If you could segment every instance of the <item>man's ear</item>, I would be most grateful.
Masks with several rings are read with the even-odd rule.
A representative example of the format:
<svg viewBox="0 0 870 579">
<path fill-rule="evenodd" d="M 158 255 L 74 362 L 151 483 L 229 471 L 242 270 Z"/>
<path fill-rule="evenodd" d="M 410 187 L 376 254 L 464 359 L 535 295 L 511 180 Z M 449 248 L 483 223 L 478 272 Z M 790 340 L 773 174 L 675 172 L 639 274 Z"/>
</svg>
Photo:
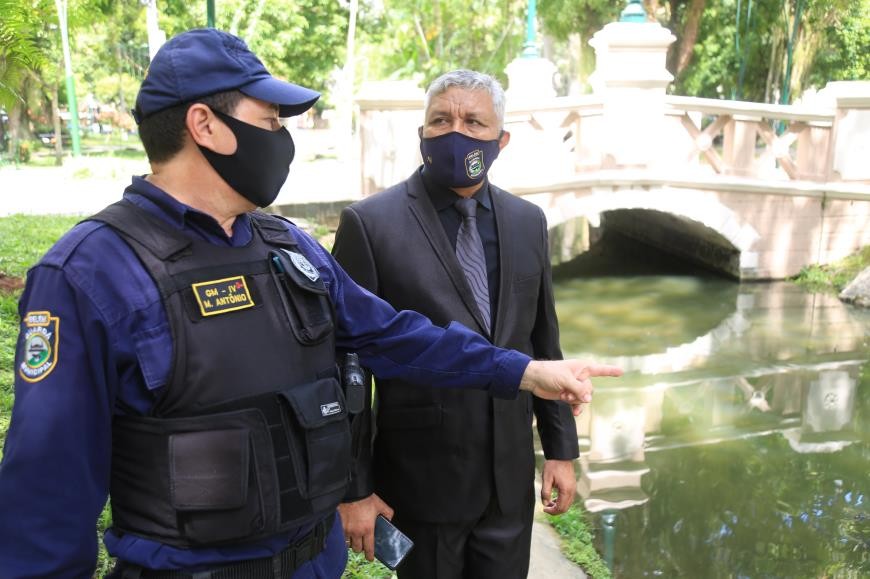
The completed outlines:
<svg viewBox="0 0 870 579">
<path fill-rule="evenodd" d="M 235 152 L 237 146 L 234 134 L 214 113 L 207 105 L 200 103 L 193 103 L 186 112 L 185 123 L 190 138 L 198 145 L 208 148 L 218 153 L 227 155 Z"/>
<path fill-rule="evenodd" d="M 506 131 L 507 130 L 502 130 L 499 139 L 499 151 L 503 150 L 508 144 L 510 140 L 510 132 Z"/>
</svg>

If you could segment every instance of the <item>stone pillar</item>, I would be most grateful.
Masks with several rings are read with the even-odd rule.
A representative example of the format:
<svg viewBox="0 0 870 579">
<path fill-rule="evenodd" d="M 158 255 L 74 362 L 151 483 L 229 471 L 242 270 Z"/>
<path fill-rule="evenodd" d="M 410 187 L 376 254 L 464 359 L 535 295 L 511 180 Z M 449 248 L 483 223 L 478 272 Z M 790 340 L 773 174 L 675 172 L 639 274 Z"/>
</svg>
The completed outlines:
<svg viewBox="0 0 870 579">
<path fill-rule="evenodd" d="M 834 121 L 832 141 L 828 157 L 828 173 L 827 177 L 829 181 L 870 182 L 870 164 L 866 163 L 870 155 L 870 81 L 834 81 L 828 83 L 818 94 L 819 101 L 835 107 L 836 113 Z"/>
<path fill-rule="evenodd" d="M 524 105 L 532 105 L 544 98 L 552 98 L 556 96 L 554 85 L 554 75 L 557 67 L 548 59 L 541 57 L 529 57 L 521 56 L 511 61 L 504 70 L 508 77 L 508 86 L 505 92 L 507 101 L 512 108 L 518 108 Z"/>
<path fill-rule="evenodd" d="M 418 131 L 423 122 L 424 91 L 413 81 L 378 81 L 363 83 L 355 98 L 355 103 L 359 110 L 358 136 L 361 179 L 360 188 L 362 196 L 373 194 L 406 178 L 421 164 Z"/>
<path fill-rule="evenodd" d="M 589 77 L 594 93 L 601 97 L 603 103 L 602 168 L 632 167 L 645 168 L 655 164 L 658 157 L 668 155 L 668 144 L 661 141 L 664 130 L 664 100 L 667 88 L 674 77 L 665 69 L 667 49 L 676 39 L 667 29 L 654 22 L 620 21 L 608 24 L 589 40 L 596 52 L 596 71 Z"/>
</svg>

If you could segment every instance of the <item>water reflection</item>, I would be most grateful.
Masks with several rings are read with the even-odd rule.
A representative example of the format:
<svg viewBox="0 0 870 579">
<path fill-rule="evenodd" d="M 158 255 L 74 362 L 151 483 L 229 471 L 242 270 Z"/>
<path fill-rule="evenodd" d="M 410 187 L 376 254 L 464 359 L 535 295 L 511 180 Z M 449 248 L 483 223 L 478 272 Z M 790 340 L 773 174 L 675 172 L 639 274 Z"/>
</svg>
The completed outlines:
<svg viewBox="0 0 870 579">
<path fill-rule="evenodd" d="M 695 277 L 656 276 L 557 281 L 556 292 L 565 355 L 617 363 L 629 372 L 617 382 L 598 381 L 594 404 L 577 420 L 581 443 L 577 491 L 598 530 L 599 547 L 617 577 L 870 577 L 870 367 L 867 363 L 870 316 L 827 295 L 807 293 L 789 283 L 745 284 Z"/>
</svg>

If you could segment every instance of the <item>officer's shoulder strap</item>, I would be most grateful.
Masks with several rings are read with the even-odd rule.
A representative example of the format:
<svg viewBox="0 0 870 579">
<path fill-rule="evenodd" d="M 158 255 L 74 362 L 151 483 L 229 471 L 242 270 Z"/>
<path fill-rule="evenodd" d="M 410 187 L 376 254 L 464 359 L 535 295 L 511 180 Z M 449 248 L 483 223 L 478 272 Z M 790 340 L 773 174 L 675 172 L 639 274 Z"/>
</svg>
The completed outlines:
<svg viewBox="0 0 870 579">
<path fill-rule="evenodd" d="M 289 228 L 293 223 L 288 219 L 282 216 L 273 214 L 268 214 L 261 211 L 251 211 L 249 215 L 254 226 L 260 233 L 264 241 L 277 245 L 289 246 L 293 246 L 297 245 L 296 240 Z"/>
<path fill-rule="evenodd" d="M 133 239 L 144 246 L 160 260 L 165 260 L 179 254 L 189 247 L 192 242 L 179 231 L 175 230 L 147 211 L 137 206 L 126 199 L 122 199 L 87 219 L 106 223 L 123 235 Z"/>
</svg>

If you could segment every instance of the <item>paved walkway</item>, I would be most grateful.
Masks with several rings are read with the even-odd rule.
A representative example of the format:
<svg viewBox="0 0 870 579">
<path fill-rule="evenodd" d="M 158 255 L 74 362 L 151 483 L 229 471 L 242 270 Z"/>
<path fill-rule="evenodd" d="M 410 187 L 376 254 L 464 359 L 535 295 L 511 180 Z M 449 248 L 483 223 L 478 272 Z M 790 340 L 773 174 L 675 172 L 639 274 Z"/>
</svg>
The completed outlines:
<svg viewBox="0 0 870 579">
<path fill-rule="evenodd" d="M 88 215 L 121 198 L 124 188 L 129 185 L 132 176 L 148 173 L 150 169 L 145 162 L 111 158 L 98 159 L 68 159 L 62 167 L 27 167 L 17 168 L 10 166 L 0 168 L 0 217 L 17 213 L 32 214 L 75 214 Z M 276 205 L 316 202 L 349 201 L 359 199 L 358 174 L 355 165 L 348 167 L 334 159 L 294 162 L 287 180 L 276 201 Z"/>
<path fill-rule="evenodd" d="M 549 515 L 544 514 L 542 505 L 538 499 L 536 507 L 532 539 L 530 569 L 528 579 L 586 579 L 587 576 L 582 569 L 566 558 L 561 551 L 561 539 L 554 527 L 547 522 Z M 540 473 L 537 473 L 535 484 L 535 497 L 540 496 Z"/>
</svg>

